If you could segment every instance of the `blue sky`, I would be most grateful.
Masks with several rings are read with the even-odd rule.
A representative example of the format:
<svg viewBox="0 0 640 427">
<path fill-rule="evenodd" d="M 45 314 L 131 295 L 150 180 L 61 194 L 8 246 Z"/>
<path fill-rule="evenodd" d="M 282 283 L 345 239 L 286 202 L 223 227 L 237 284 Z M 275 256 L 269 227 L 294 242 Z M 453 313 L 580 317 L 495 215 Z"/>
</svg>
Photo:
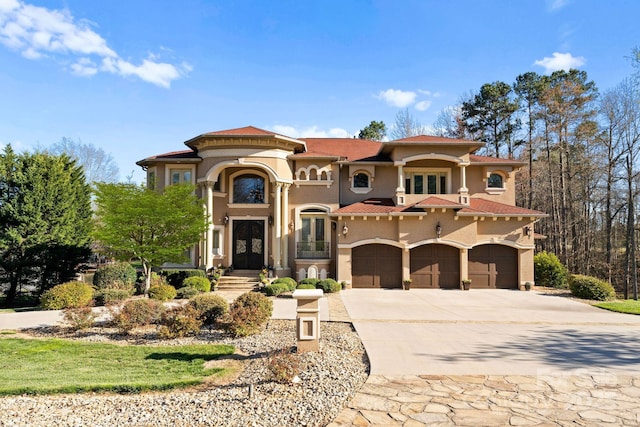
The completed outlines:
<svg viewBox="0 0 640 427">
<path fill-rule="evenodd" d="M 134 171 L 134 180 L 141 181 L 144 175 L 134 162 L 150 155 L 184 149 L 183 142 L 201 133 L 250 125 L 294 136 L 352 136 L 372 120 L 383 120 L 389 127 L 400 109 L 407 108 L 423 125 L 431 125 L 440 111 L 486 83 L 501 80 L 511 84 L 519 74 L 529 71 L 544 73 L 571 67 L 585 70 L 601 91 L 612 88 L 634 71 L 628 58 L 633 48 L 640 45 L 640 2 L 633 0 L 486 0 L 384 0 L 267 1 L 155 0 L 0 0 L 0 146 L 9 143 L 21 150 L 48 146 L 67 136 L 93 144 L 112 154 L 119 164 L 122 178 Z"/>
</svg>

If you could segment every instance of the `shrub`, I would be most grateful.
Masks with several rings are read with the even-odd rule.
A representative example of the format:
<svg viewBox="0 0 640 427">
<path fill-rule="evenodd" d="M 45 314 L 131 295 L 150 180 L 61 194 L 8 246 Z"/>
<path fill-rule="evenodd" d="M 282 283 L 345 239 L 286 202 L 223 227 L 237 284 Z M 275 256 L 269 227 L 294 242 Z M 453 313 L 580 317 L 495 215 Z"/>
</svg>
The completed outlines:
<svg viewBox="0 0 640 427">
<path fill-rule="evenodd" d="M 195 308 L 189 305 L 185 305 L 164 311 L 160 320 L 160 327 L 158 331 L 160 338 L 174 338 L 192 335 L 196 335 L 199 331 L 202 325 L 202 321 L 198 317 L 198 313 Z"/>
<path fill-rule="evenodd" d="M 316 286 L 312 284 L 306 284 L 302 283 L 297 286 L 297 289 L 316 289 Z"/>
<path fill-rule="evenodd" d="M 272 284 L 278 284 L 283 283 L 287 285 L 288 289 L 288 291 L 293 291 L 295 290 L 297 286 L 297 282 L 292 278 L 288 277 L 281 277 L 283 278 L 278 278 L 273 281 Z"/>
<path fill-rule="evenodd" d="M 298 283 L 301 284 L 310 284 L 314 286 L 315 287 L 320 281 L 320 279 L 310 278 L 305 278 Z"/>
<path fill-rule="evenodd" d="M 183 286 L 187 287 L 191 287 L 201 292 L 210 292 L 211 288 L 211 282 L 205 277 L 198 277 L 194 276 L 186 278 L 183 282 Z"/>
<path fill-rule="evenodd" d="M 104 289 L 98 290 L 95 294 L 95 300 L 97 305 L 110 305 L 119 303 L 127 299 L 132 296 L 134 290 L 116 289 Z"/>
<path fill-rule="evenodd" d="M 93 288 L 88 284 L 83 282 L 71 281 L 56 286 L 44 292 L 41 297 L 41 305 L 43 309 L 52 310 L 57 310 L 69 308 L 89 306 L 92 302 L 93 292 Z"/>
<path fill-rule="evenodd" d="M 249 292 L 239 296 L 231 305 L 226 321 L 228 331 L 233 335 L 237 337 L 250 335 L 258 333 L 267 322 L 272 314 L 273 308 L 273 302 L 261 293 Z"/>
<path fill-rule="evenodd" d="M 108 289 L 133 290 L 136 282 L 137 276 L 136 269 L 131 264 L 124 262 L 116 262 L 118 263 L 108 264 L 98 269 L 94 275 L 93 280 L 93 284 L 97 290 Z"/>
<path fill-rule="evenodd" d="M 63 315 L 63 320 L 67 326 L 71 329 L 76 331 L 88 329 L 94 325 L 96 317 L 96 315 L 89 306 L 84 307 L 68 308 L 64 310 Z"/>
<path fill-rule="evenodd" d="M 322 289 L 324 293 L 333 293 L 338 292 L 341 290 L 342 286 L 338 282 L 333 279 L 324 279 L 317 283 L 316 286 L 317 289 Z"/>
<path fill-rule="evenodd" d="M 195 297 L 189 301 L 189 305 L 193 307 L 198 312 L 198 318 L 202 321 L 203 325 L 211 327 L 220 317 L 229 311 L 229 305 L 223 297 L 212 293 L 205 294 L 202 294 Z"/>
<path fill-rule="evenodd" d="M 283 283 L 274 283 L 267 285 L 263 288 L 267 296 L 277 296 L 281 294 L 281 293 L 288 292 L 289 288 L 287 284 Z"/>
<path fill-rule="evenodd" d="M 603 301 L 615 298 L 616 294 L 614 288 L 609 283 L 593 277 L 581 275 L 570 275 L 569 286 L 572 294 L 579 298 Z"/>
<path fill-rule="evenodd" d="M 206 274 L 203 270 L 195 269 L 166 269 L 162 270 L 160 274 L 164 277 L 169 284 L 173 286 L 177 289 L 187 285 L 184 284 L 184 280 L 191 277 L 202 277 L 206 278 Z"/>
<path fill-rule="evenodd" d="M 160 284 L 151 286 L 148 292 L 149 298 L 160 301 L 168 301 L 176 298 L 177 294 L 176 290 L 173 286 L 166 284 Z"/>
<path fill-rule="evenodd" d="M 564 267 L 555 254 L 544 251 L 534 255 L 534 277 L 537 286 L 547 286 L 557 288 L 566 288 L 568 283 L 568 272 L 565 266 Z"/>
<path fill-rule="evenodd" d="M 135 299 L 127 301 L 119 312 L 112 312 L 112 325 L 117 328 L 122 332 L 127 333 L 137 327 L 147 326 L 158 322 L 164 309 L 161 304 L 157 301 L 144 298 L 145 299 Z"/>
<path fill-rule="evenodd" d="M 300 369 L 300 364 L 298 355 L 287 349 L 282 349 L 271 353 L 266 363 L 267 367 L 272 374 L 275 380 L 280 383 L 291 383 L 295 376 L 299 375 Z"/>
<path fill-rule="evenodd" d="M 177 292 L 177 298 L 182 299 L 190 299 L 197 295 L 201 294 L 198 290 L 192 287 L 191 287 L 186 286 L 181 288 L 177 289 L 176 294 Z"/>
</svg>

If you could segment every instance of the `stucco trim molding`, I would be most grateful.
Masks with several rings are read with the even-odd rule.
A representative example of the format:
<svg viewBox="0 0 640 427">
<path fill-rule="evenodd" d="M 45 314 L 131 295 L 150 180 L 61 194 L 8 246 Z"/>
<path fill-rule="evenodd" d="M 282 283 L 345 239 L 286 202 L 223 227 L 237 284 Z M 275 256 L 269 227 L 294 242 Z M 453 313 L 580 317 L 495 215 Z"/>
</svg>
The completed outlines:
<svg viewBox="0 0 640 427">
<path fill-rule="evenodd" d="M 239 166 L 248 167 L 255 167 L 263 170 L 268 174 L 269 178 L 272 182 L 280 182 L 292 184 L 293 180 L 289 178 L 285 178 L 278 176 L 277 172 L 270 166 L 260 162 L 252 161 L 248 161 L 244 158 L 237 159 L 220 162 L 215 165 L 208 170 L 204 178 L 198 179 L 198 182 L 211 181 L 215 182 L 217 181 L 222 170 L 229 167 L 235 167 Z"/>
<path fill-rule="evenodd" d="M 406 245 L 406 248 L 410 250 L 415 248 L 421 246 L 428 244 L 441 244 L 458 248 L 459 249 L 471 249 L 473 245 L 468 245 L 463 243 L 451 240 L 443 239 L 426 239 L 420 241 L 409 244 Z"/>
<path fill-rule="evenodd" d="M 378 238 L 368 239 L 360 240 L 355 242 L 349 243 L 338 244 L 338 248 L 341 249 L 348 248 L 352 248 L 369 244 L 384 244 L 392 246 L 397 247 L 404 250 L 406 249 L 406 245 L 402 243 L 390 239 Z"/>
<path fill-rule="evenodd" d="M 523 244 L 503 239 L 491 238 L 493 239 L 489 239 L 481 240 L 472 245 L 470 248 L 488 244 L 496 244 L 513 247 L 513 248 L 525 250 L 531 250 L 536 249 L 534 245 L 527 244 Z"/>
</svg>

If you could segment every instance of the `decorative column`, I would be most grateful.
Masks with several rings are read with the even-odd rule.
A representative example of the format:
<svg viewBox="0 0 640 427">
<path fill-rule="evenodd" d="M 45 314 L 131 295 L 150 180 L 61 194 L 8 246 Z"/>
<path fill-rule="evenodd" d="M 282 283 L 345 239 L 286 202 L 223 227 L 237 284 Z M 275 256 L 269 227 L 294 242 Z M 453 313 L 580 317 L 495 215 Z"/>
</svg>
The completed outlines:
<svg viewBox="0 0 640 427">
<path fill-rule="evenodd" d="M 213 182 L 208 181 L 205 183 L 206 189 L 206 196 L 207 212 L 209 219 L 209 224 L 207 230 L 206 245 L 205 254 L 206 252 L 205 260 L 206 264 L 206 269 L 212 268 L 213 264 L 213 220 L 214 222 L 213 213 Z"/>
<path fill-rule="evenodd" d="M 274 184 L 275 189 L 274 202 L 274 229 L 273 248 L 274 268 L 277 270 L 282 268 L 281 263 L 281 227 L 282 223 L 281 200 L 281 191 L 282 183 L 276 181 Z"/>
<path fill-rule="evenodd" d="M 199 264 L 198 262 L 199 267 L 206 269 L 206 265 L 207 261 L 206 256 L 206 251 L 207 231 L 205 230 L 202 234 L 201 240 L 199 243 Z M 205 199 L 206 195 L 206 191 L 204 183 L 200 184 L 201 196 L 203 201 L 202 208 L 206 215 L 208 215 L 207 207 L 207 203 Z"/>
<path fill-rule="evenodd" d="M 396 204 L 399 206 L 405 206 L 405 194 L 403 166 L 402 164 L 397 164 L 398 174 L 398 184 L 396 190 Z"/>
<path fill-rule="evenodd" d="M 468 164 L 459 163 L 461 176 L 460 174 L 461 187 L 458 189 L 459 195 L 460 203 L 465 205 L 469 203 L 469 196 L 468 198 L 469 193 L 468 189 L 466 185 L 466 167 Z"/>
<path fill-rule="evenodd" d="M 289 259 L 288 247 L 289 235 L 289 226 L 288 228 L 289 218 L 288 195 L 290 184 L 287 183 L 283 184 L 282 205 L 282 228 L 283 232 L 282 241 L 282 254 L 283 261 L 282 265 L 284 269 L 288 269 L 289 267 L 288 263 Z"/>
</svg>

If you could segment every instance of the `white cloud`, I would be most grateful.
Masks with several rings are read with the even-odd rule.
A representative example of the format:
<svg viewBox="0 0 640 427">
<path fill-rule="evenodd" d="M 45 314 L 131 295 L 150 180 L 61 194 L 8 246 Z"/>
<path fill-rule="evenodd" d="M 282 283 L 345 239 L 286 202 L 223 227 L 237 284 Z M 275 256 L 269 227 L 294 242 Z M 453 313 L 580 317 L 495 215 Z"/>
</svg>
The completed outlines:
<svg viewBox="0 0 640 427">
<path fill-rule="evenodd" d="M 351 138 L 355 135 L 341 128 L 332 128 L 328 130 L 323 130 L 314 125 L 306 128 L 301 128 L 299 129 L 292 126 L 284 125 L 274 125 L 270 129 L 282 135 L 294 138 Z"/>
<path fill-rule="evenodd" d="M 586 61 L 584 57 L 575 57 L 570 53 L 562 53 L 554 52 L 552 57 L 545 57 L 541 60 L 536 60 L 533 64 L 545 68 L 545 73 L 550 73 L 559 70 L 568 70 L 572 68 L 576 68 L 584 65 Z"/>
<path fill-rule="evenodd" d="M 419 111 L 425 111 L 431 107 L 432 101 L 430 100 L 424 100 L 426 101 L 421 101 L 415 104 L 415 108 Z"/>
<path fill-rule="evenodd" d="M 395 107 L 403 108 L 408 106 L 414 103 L 417 95 L 414 91 L 405 91 L 393 89 L 389 89 L 380 92 L 376 97 L 383 100 L 388 104 Z"/>
<path fill-rule="evenodd" d="M 561 9 L 566 6 L 570 3 L 570 0 L 547 0 L 547 6 L 548 10 L 553 11 L 555 11 Z"/>
<path fill-rule="evenodd" d="M 88 77 L 101 70 L 123 76 L 135 76 L 144 81 L 166 88 L 170 87 L 171 82 L 182 77 L 192 69 L 186 64 L 178 66 L 158 61 L 156 56 L 151 55 L 139 65 L 121 59 L 117 53 L 107 45 L 105 39 L 93 30 L 90 22 L 83 20 L 76 21 L 68 10 L 53 10 L 27 4 L 18 0 L 0 0 L 0 43 L 13 50 L 20 51 L 25 58 L 34 60 L 44 57 L 72 56 L 77 58 L 71 67 L 71 72 L 75 75 Z M 88 56 L 98 56 L 101 60 L 102 66 L 98 67 Z"/>
</svg>

